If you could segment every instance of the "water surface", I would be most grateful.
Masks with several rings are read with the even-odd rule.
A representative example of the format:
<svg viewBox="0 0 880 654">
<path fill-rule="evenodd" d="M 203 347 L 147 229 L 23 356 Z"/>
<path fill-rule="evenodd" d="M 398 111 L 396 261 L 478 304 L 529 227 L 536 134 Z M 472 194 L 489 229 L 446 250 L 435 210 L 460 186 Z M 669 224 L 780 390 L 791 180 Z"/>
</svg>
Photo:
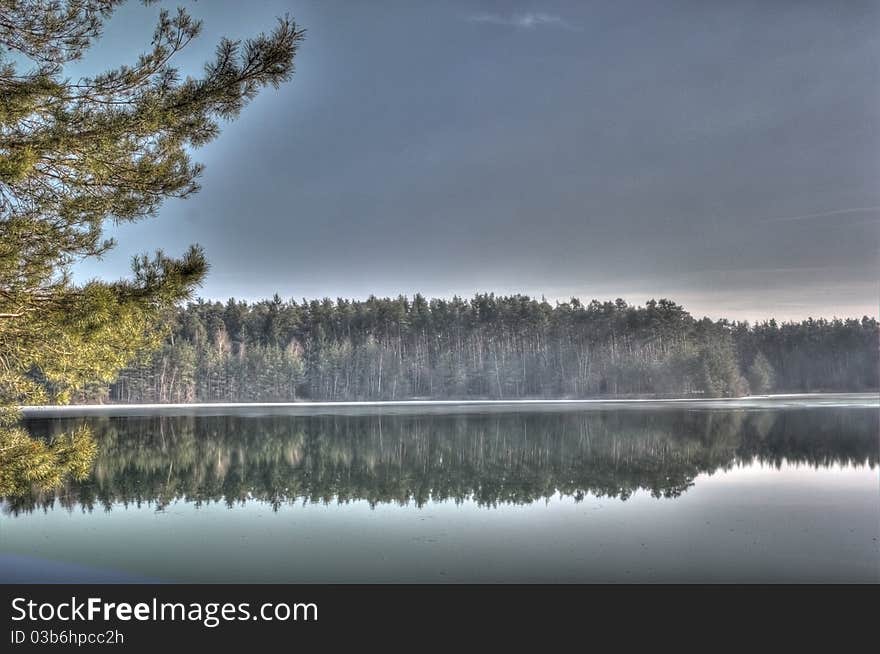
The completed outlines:
<svg viewBox="0 0 880 654">
<path fill-rule="evenodd" d="M 26 424 L 33 435 L 46 438 L 86 423 L 99 442 L 92 476 L 50 493 L 30 493 L 4 498 L 0 518 L 0 580 L 41 581 L 322 582 L 625 582 L 880 581 L 880 448 L 876 397 L 822 398 L 739 403 L 616 405 L 423 406 L 165 409 L 139 408 L 124 416 L 102 415 L 119 411 L 31 413 Z"/>
</svg>

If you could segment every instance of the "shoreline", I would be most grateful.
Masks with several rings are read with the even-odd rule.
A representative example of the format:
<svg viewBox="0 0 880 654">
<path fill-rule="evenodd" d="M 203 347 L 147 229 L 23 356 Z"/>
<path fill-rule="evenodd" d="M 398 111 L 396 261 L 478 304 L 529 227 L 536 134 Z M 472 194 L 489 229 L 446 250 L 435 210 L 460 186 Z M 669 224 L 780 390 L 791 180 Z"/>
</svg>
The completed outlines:
<svg viewBox="0 0 880 654">
<path fill-rule="evenodd" d="M 771 408 L 825 406 L 880 408 L 880 393 L 826 393 L 780 394 L 731 398 L 602 398 L 580 399 L 448 400 L 317 401 L 162 404 L 118 404 L 18 406 L 24 417 L 55 416 L 74 416 L 95 414 L 108 415 L 149 415 L 166 413 L 203 415 L 224 410 L 254 410 L 294 412 L 298 410 L 331 412 L 335 410 L 380 409 L 402 410 L 411 409 L 460 409 L 575 408 L 651 408 L 665 407 L 698 408 Z"/>
</svg>

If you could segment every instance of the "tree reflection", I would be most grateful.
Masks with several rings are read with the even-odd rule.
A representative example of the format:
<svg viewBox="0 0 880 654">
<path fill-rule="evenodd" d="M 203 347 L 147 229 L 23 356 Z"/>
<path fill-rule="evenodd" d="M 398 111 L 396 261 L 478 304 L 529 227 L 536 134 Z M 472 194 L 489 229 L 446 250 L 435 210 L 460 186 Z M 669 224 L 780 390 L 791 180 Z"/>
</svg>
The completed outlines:
<svg viewBox="0 0 880 654">
<path fill-rule="evenodd" d="M 696 476 L 758 461 L 778 467 L 787 462 L 817 467 L 835 465 L 878 465 L 877 414 L 873 410 L 841 409 L 770 411 L 613 411 L 483 415 L 369 416 L 167 417 L 29 421 L 28 428 L 51 451 L 61 434 L 91 429 L 99 446 L 91 476 L 78 480 L 71 474 L 53 489 L 53 483 L 4 486 L 6 510 L 12 513 L 56 506 L 110 509 L 115 503 L 164 507 L 173 501 L 240 503 L 256 499 L 277 507 L 289 502 L 345 502 L 364 499 L 371 503 L 424 504 L 430 500 L 473 501 L 486 506 L 529 503 L 561 493 L 579 499 L 588 495 L 626 499 L 639 489 L 659 498 L 678 497 L 692 485 Z"/>
<path fill-rule="evenodd" d="M 88 477 L 97 451 L 97 445 L 88 428 L 81 426 L 68 433 L 58 435 L 50 439 L 32 438 L 24 429 L 8 426 L 0 426 L 0 496 L 20 497 L 56 489 L 69 479 L 81 481 Z"/>
</svg>

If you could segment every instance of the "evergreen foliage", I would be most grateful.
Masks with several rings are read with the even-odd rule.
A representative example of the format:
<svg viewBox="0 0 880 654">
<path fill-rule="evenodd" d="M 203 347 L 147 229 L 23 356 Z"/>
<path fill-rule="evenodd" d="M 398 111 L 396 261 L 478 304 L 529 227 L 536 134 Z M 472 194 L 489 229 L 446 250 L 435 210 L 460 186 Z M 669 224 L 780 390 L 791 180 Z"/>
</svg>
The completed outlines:
<svg viewBox="0 0 880 654">
<path fill-rule="evenodd" d="M 696 319 L 671 300 L 650 301 L 643 306 L 631 306 L 623 301 L 582 303 L 576 299 L 555 305 L 520 295 L 504 297 L 487 294 L 470 299 L 370 298 L 364 301 L 342 300 L 282 301 L 280 297 L 252 304 L 230 300 L 226 303 L 197 301 L 175 312 L 170 336 L 152 360 L 126 369 L 113 384 L 94 386 L 77 400 L 89 402 L 179 402 L 481 398 L 506 399 L 537 397 L 654 396 L 730 397 L 769 392 L 860 391 L 878 388 L 878 322 L 871 318 L 778 324 L 774 321 L 755 325 Z"/>
<path fill-rule="evenodd" d="M 187 196 L 196 191 L 201 167 L 190 160 L 189 151 L 216 137 L 221 119 L 232 119 L 263 86 L 276 86 L 292 76 L 294 55 L 303 34 L 289 18 L 282 19 L 272 33 L 242 42 L 223 40 L 200 78 L 180 78 L 173 58 L 199 34 L 201 24 L 180 9 L 175 16 L 162 9 L 149 51 L 135 61 L 91 78 L 71 80 L 64 75 L 64 63 L 81 58 L 119 2 L 115 0 L 0 0 L 0 44 L 31 62 L 31 68 L 20 72 L 11 58 L 0 60 L 0 353 L 0 402 L 66 401 L 69 392 L 89 381 L 108 381 L 139 352 L 162 343 L 156 333 L 163 310 L 188 297 L 207 269 L 203 253 L 195 246 L 178 260 L 159 254 L 134 260 L 134 279 L 115 283 L 95 282 L 76 288 L 66 272 L 72 262 L 105 253 L 114 244 L 102 236 L 106 221 L 129 222 L 154 214 L 165 198 Z"/>
<path fill-rule="evenodd" d="M 770 363 L 762 352 L 758 352 L 755 356 L 748 370 L 748 379 L 752 392 L 758 394 L 765 393 L 772 389 L 774 384 L 774 374 L 773 369 Z"/>
<path fill-rule="evenodd" d="M 68 272 L 71 263 L 106 253 L 114 244 L 103 236 L 107 221 L 131 222 L 153 215 L 167 197 L 185 198 L 197 190 L 201 166 L 190 159 L 190 151 L 218 136 L 220 121 L 232 119 L 265 86 L 276 86 L 292 77 L 294 56 L 304 33 L 288 18 L 281 19 L 273 32 L 242 42 L 223 39 L 200 77 L 182 78 L 173 64 L 176 55 L 198 36 L 201 24 L 181 9 L 174 15 L 162 9 L 149 49 L 134 61 L 89 78 L 70 79 L 64 65 L 83 56 L 121 0 L 0 0 L 0 45 L 13 56 L 0 54 L 0 406 L 68 401 L 71 393 L 89 384 L 113 381 L 120 369 L 164 341 L 166 312 L 191 294 L 208 269 L 203 252 L 194 245 L 179 259 L 161 253 L 135 258 L 131 280 L 73 285 Z M 12 427 L 0 430 L 0 449 L 7 453 L 21 449 L 21 433 Z M 87 438 L 75 440 L 87 452 Z"/>
</svg>

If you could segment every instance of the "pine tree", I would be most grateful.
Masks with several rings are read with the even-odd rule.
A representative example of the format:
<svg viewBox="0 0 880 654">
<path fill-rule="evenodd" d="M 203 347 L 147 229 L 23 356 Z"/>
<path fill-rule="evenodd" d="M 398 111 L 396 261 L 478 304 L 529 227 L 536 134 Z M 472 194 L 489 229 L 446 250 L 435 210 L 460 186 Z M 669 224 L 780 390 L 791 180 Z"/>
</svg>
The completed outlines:
<svg viewBox="0 0 880 654">
<path fill-rule="evenodd" d="M 0 405 L 67 401 L 73 391 L 93 381 L 109 381 L 138 354 L 162 344 L 162 319 L 169 307 L 189 296 L 208 268 L 204 255 L 196 245 L 176 260 L 161 253 L 135 258 L 131 280 L 73 285 L 68 270 L 73 262 L 107 253 L 114 243 L 103 236 L 106 221 L 132 222 L 155 214 L 165 198 L 184 198 L 197 191 L 201 166 L 191 161 L 189 152 L 219 135 L 219 120 L 232 119 L 265 86 L 276 86 L 292 77 L 294 56 L 304 34 L 290 18 L 281 18 L 273 31 L 242 42 L 223 39 L 201 77 L 181 77 L 173 64 L 175 56 L 199 35 L 200 24 L 181 9 L 175 15 L 160 10 L 150 49 L 133 62 L 89 78 L 72 80 L 65 75 L 65 65 L 83 56 L 121 0 L 0 0 L 0 45 L 15 54 L 0 61 Z M 29 62 L 27 70 L 18 70 L 22 61 Z"/>
</svg>

